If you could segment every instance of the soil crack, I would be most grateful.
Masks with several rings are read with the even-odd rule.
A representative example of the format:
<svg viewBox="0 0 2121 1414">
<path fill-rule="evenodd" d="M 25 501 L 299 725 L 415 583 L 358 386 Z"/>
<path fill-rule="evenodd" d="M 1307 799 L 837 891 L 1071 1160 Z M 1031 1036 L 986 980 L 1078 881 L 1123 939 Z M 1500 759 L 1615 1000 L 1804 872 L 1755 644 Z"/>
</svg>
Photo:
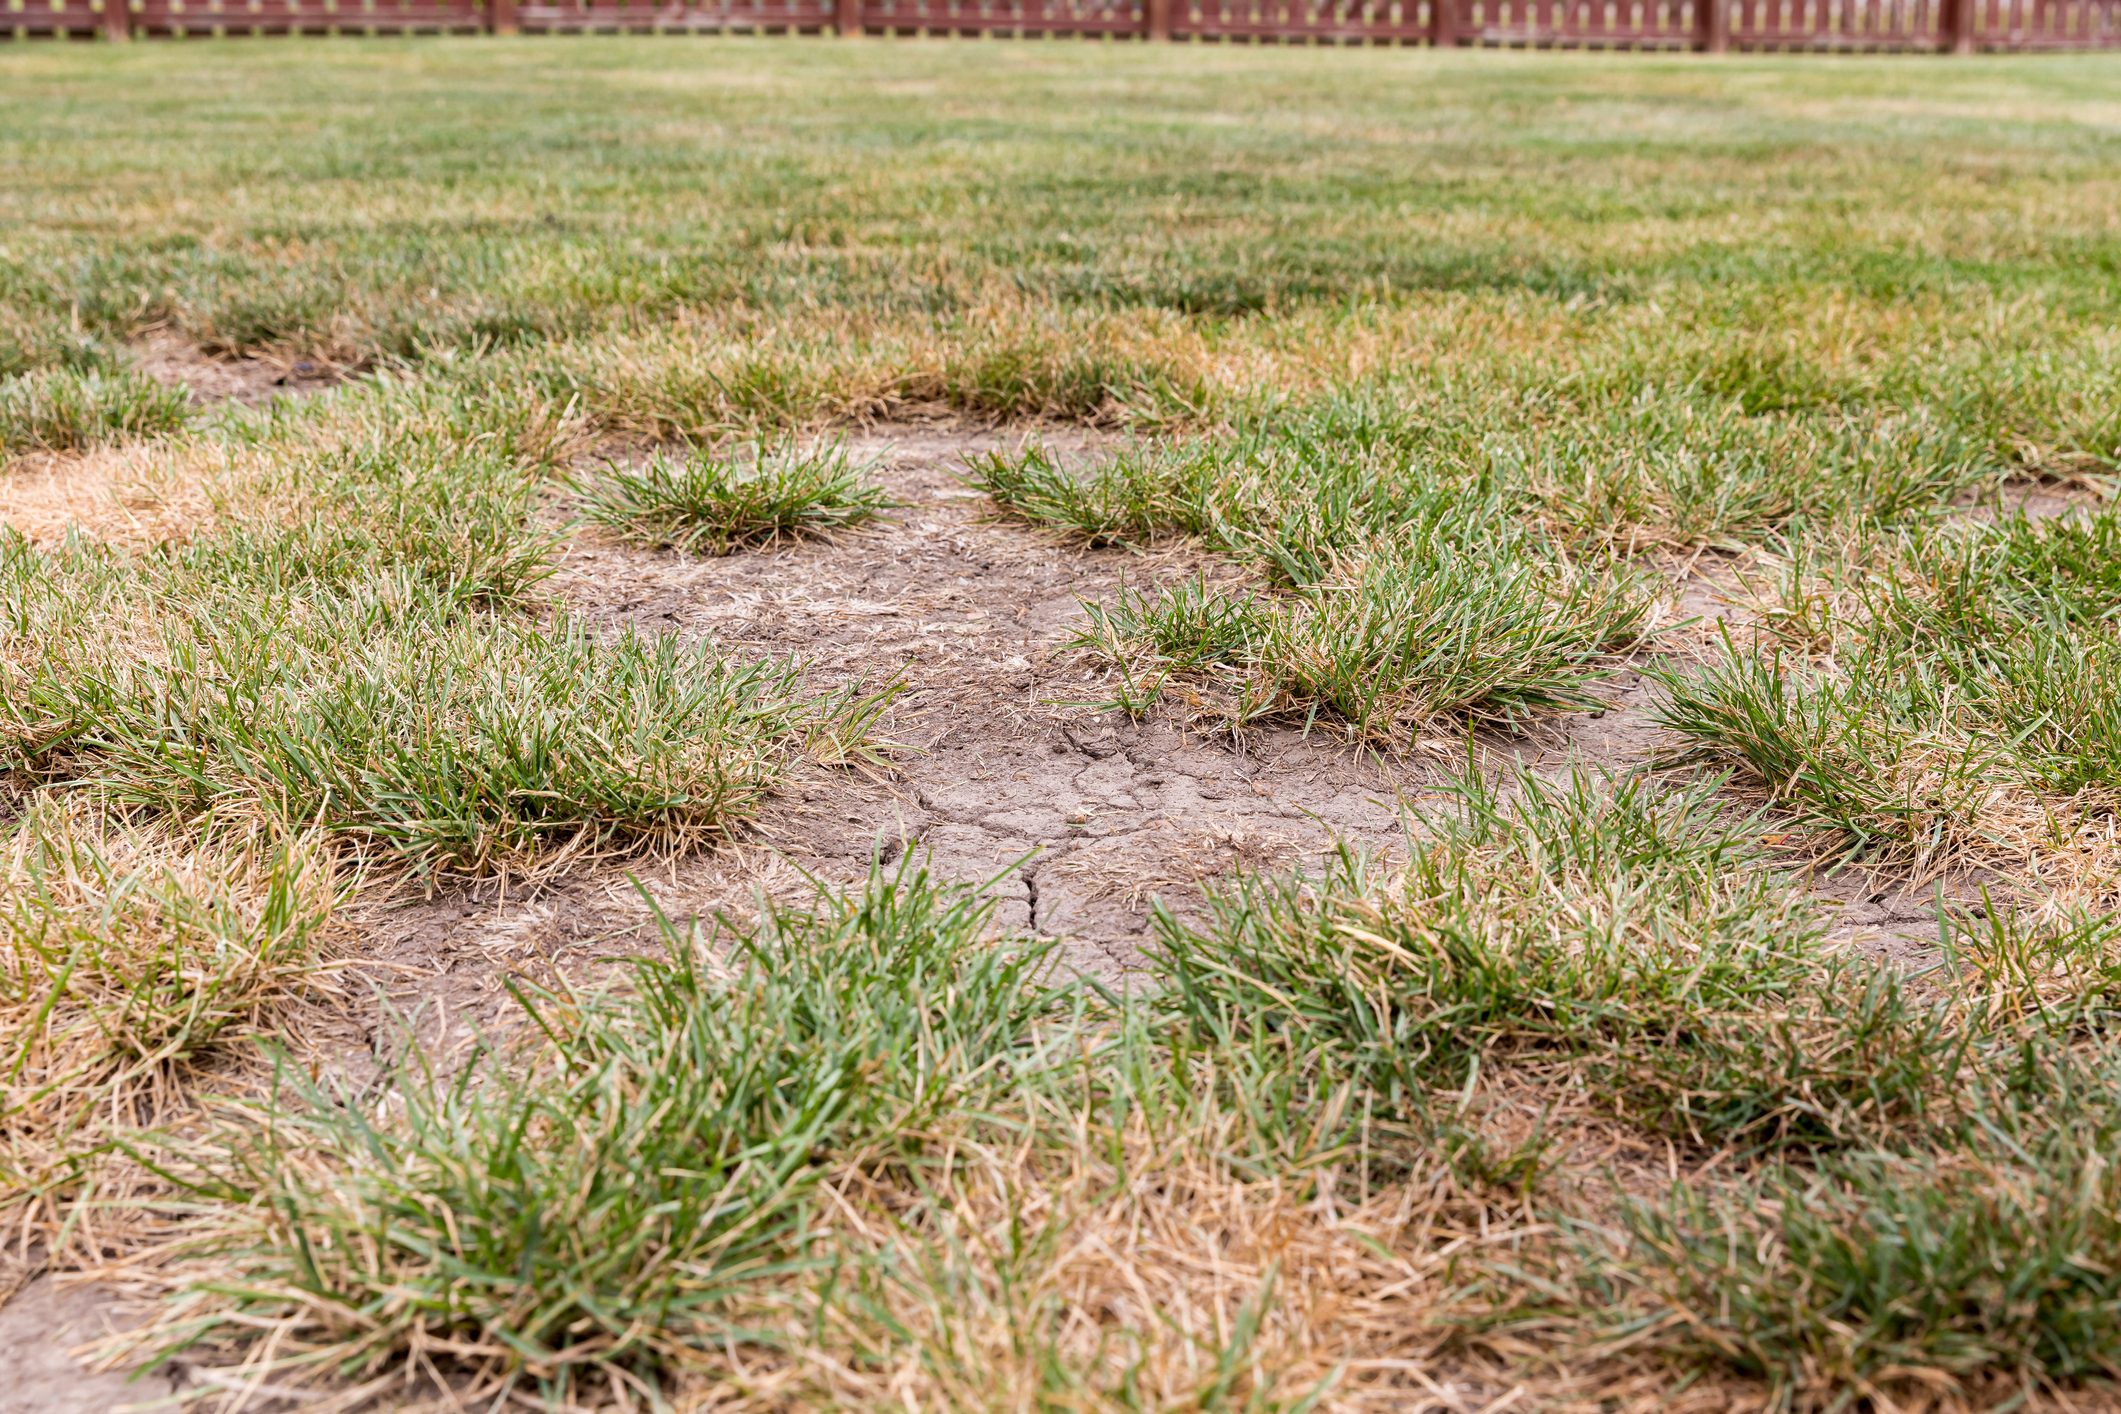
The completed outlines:
<svg viewBox="0 0 2121 1414">
<path fill-rule="evenodd" d="M 923 432 L 852 442 L 851 454 L 875 459 L 878 479 L 896 505 L 885 520 L 860 530 L 717 559 L 641 550 L 585 534 L 572 545 L 555 585 L 572 610 L 610 625 L 668 626 L 731 651 L 800 658 L 820 687 L 904 677 L 894 736 L 916 721 L 925 747 L 904 757 L 888 781 L 817 774 L 775 798 L 760 821 L 776 849 L 819 878 L 851 880 L 868 871 L 879 835 L 898 834 L 943 878 L 995 881 L 998 923 L 1059 939 L 1072 964 L 1107 977 L 1130 966 L 1149 937 L 1152 896 L 1183 912 L 1200 906 L 1202 878 L 1254 861 L 1228 843 L 1273 838 L 1275 861 L 1316 859 L 1341 836 L 1390 850 L 1402 836 L 1396 800 L 1419 794 L 1428 764 L 1386 761 L 1322 734 L 1272 728 L 1233 744 L 1204 740 L 1169 723 L 1094 716 L 1082 706 L 1110 695 L 1092 662 L 1059 651 L 1082 618 L 1081 603 L 1192 574 L 1206 561 L 1195 551 L 1086 550 L 1003 519 L 961 480 L 967 456 L 1009 445 L 999 436 Z M 1063 455 L 1084 456 L 1092 443 L 1046 435 Z M 1011 867 L 1036 852 L 1036 866 Z"/>
</svg>

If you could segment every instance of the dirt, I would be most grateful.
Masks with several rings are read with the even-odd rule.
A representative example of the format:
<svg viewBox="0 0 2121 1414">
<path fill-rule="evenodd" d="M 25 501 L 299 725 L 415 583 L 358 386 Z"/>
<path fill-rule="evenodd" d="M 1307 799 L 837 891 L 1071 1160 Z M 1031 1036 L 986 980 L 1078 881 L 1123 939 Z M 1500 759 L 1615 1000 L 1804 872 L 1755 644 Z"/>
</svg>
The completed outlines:
<svg viewBox="0 0 2121 1414">
<path fill-rule="evenodd" d="M 809 766 L 773 796 L 749 839 L 670 862 L 634 860 L 574 871 L 533 891 L 489 885 L 360 901 L 348 912 L 360 965 L 348 984 L 356 1002 L 314 1032 L 315 1059 L 355 1086 L 381 1070 L 410 1030 L 431 1054 L 464 1056 L 469 1042 L 515 1020 L 511 977 L 593 982 L 602 968 L 656 945 L 643 890 L 679 925 L 726 910 L 748 914 L 760 892 L 796 899 L 817 879 L 853 885 L 880 859 L 889 868 L 911 859 L 944 879 L 988 886 L 1000 926 L 1055 939 L 1063 962 L 1099 977 L 1121 978 L 1139 959 L 1158 899 L 1182 915 L 1198 913 L 1202 881 L 1244 867 L 1314 862 L 1339 837 L 1387 851 L 1400 840 L 1399 802 L 1419 798 L 1439 768 L 1432 761 L 1383 761 L 1324 731 L 1201 736 L 1159 720 L 1136 724 L 1080 704 L 1110 695 L 1092 663 L 1062 648 L 1084 598 L 1192 572 L 1201 562 L 1188 552 L 1089 551 L 993 515 L 992 502 L 957 479 L 965 455 L 1003 440 L 912 431 L 856 442 L 898 504 L 878 525 L 717 558 L 644 550 L 587 532 L 576 536 L 552 585 L 554 608 L 604 625 L 711 640 L 733 653 L 798 657 L 814 685 L 905 683 L 882 733 L 901 744 L 889 773 Z"/>
<path fill-rule="evenodd" d="M 1955 518 L 1967 522 L 1995 522 L 2018 516 L 2034 521 L 2092 514 L 2112 499 L 2112 487 L 2102 482 L 2090 481 L 2025 480 L 2008 483 L 1982 499 L 1958 509 Z"/>
<path fill-rule="evenodd" d="M 312 359 L 263 355 L 224 359 L 208 353 L 192 340 L 170 329 L 157 329 L 135 340 L 131 348 L 138 369 L 160 382 L 187 390 L 195 403 L 203 406 L 230 401 L 248 405 L 262 404 L 278 396 L 303 394 L 323 390 L 343 381 L 344 370 Z"/>
<path fill-rule="evenodd" d="M 1235 867 L 1315 858 L 1338 836 L 1389 849 L 1399 837 L 1399 800 L 1420 795 L 1431 767 L 1382 761 L 1323 731 L 1201 736 L 1160 720 L 1136 724 L 1084 705 L 1111 695 L 1093 664 L 1062 649 L 1084 599 L 1187 574 L 1198 564 L 1190 554 L 1086 550 L 994 516 L 990 500 L 957 479 L 966 453 L 1003 444 L 1000 438 L 906 433 L 856 443 L 899 505 L 874 527 L 714 559 L 644 550 L 586 533 L 574 542 L 553 587 L 560 606 L 594 621 L 711 640 L 733 652 L 799 657 L 817 686 L 902 680 L 905 689 L 882 731 L 902 746 L 888 775 L 819 768 L 801 774 L 766 808 L 754 843 L 645 871 L 644 884 L 674 917 L 745 904 L 754 890 L 800 891 L 804 873 L 846 884 L 909 853 L 943 878 L 990 885 L 1000 925 L 1057 939 L 1065 961 L 1096 975 L 1119 976 L 1149 937 L 1152 897 L 1197 907 L 1200 881 Z M 643 909 L 621 871 L 604 871 L 505 906 L 452 897 L 397 910 L 389 924 L 393 955 L 446 976 L 488 974 L 492 965 L 591 957 L 638 926 Z M 450 995 L 470 1015 L 486 1010 L 470 982 Z"/>
<path fill-rule="evenodd" d="M 5 1351 L 5 1378 L 0 1380 L 0 1414 L 98 1414 L 167 1399 L 177 1387 L 167 1376 L 151 1375 L 129 1380 L 122 1372 L 95 1372 L 79 1348 L 117 1330 L 125 1314 L 104 1288 L 37 1276 L 0 1307 L 0 1351 Z"/>
</svg>

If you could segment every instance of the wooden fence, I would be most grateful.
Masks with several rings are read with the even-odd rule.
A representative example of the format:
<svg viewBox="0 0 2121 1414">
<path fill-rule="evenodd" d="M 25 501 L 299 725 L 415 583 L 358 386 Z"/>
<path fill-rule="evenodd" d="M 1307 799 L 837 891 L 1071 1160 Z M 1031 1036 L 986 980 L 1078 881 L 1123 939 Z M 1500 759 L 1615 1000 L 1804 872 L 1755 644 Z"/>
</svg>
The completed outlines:
<svg viewBox="0 0 2121 1414">
<path fill-rule="evenodd" d="M 250 34 L 834 32 L 844 34 L 1075 36 L 1147 39 L 1693 50 L 2011 51 L 2121 48 L 2121 0 L 663 0 L 157 0 L 0 0 L 0 37 L 103 35 L 110 38 Z"/>
</svg>

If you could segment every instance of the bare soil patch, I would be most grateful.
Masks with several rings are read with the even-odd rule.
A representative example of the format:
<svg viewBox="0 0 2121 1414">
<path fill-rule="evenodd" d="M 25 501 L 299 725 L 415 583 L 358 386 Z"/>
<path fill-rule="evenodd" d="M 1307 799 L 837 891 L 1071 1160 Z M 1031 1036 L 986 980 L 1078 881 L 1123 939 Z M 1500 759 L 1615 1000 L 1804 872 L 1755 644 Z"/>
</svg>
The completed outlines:
<svg viewBox="0 0 2121 1414">
<path fill-rule="evenodd" d="M 889 774 L 813 766 L 774 796 L 749 841 L 673 861 L 631 860 L 577 870 L 535 888 L 457 885 L 433 893 L 370 894 L 348 917 L 357 939 L 348 1011 L 312 1030 L 318 1062 L 359 1084 L 413 1033 L 432 1054 L 450 1054 L 514 1016 L 506 984 L 513 974 L 591 983 L 605 966 L 656 945 L 644 891 L 675 921 L 748 911 L 759 892 L 794 898 L 818 878 L 844 885 L 910 854 L 944 879 L 990 883 L 1000 925 L 1058 939 L 1066 963 L 1104 978 L 1125 973 L 1150 937 L 1152 903 L 1194 911 L 1203 882 L 1237 868 L 1310 863 L 1340 837 L 1388 851 L 1401 839 L 1400 802 L 1418 797 L 1433 768 L 1422 760 L 1384 761 L 1323 731 L 1202 737 L 1160 720 L 1137 724 L 1086 705 L 1110 695 L 1091 663 L 1062 650 L 1083 600 L 1202 567 L 1191 552 L 1090 551 L 995 517 L 989 499 L 958 480 L 965 455 L 1004 444 L 1002 437 L 917 430 L 862 439 L 855 453 L 873 459 L 897 507 L 873 527 L 719 557 L 640 549 L 590 530 L 577 535 L 552 586 L 559 607 L 610 626 L 709 639 L 738 656 L 795 656 L 821 689 L 849 682 L 906 684 L 882 732 L 904 746 Z"/>
<path fill-rule="evenodd" d="M 167 1399 L 177 1391 L 173 1380 L 160 1374 L 131 1379 L 121 1372 L 94 1372 L 79 1348 L 115 1332 L 124 1312 L 105 1287 L 61 1282 L 50 1276 L 36 1276 L 0 1308 L 0 1351 L 6 1351 L 6 1379 L 0 1382 L 0 1414 L 93 1414 Z"/>
<path fill-rule="evenodd" d="M 571 549 L 556 588 L 569 608 L 610 622 L 708 637 L 735 651 L 798 656 L 820 683 L 904 679 L 906 689 L 886 733 L 908 747 L 892 780 L 823 771 L 796 783 L 761 821 L 766 841 L 795 867 L 841 879 L 912 849 L 948 878 L 993 881 L 1002 924 L 1061 939 L 1067 960 L 1093 973 L 1115 975 L 1129 964 L 1149 932 L 1149 898 L 1161 892 L 1181 907 L 1198 900 L 1198 881 L 1239 864 L 1313 856 L 1338 835 L 1386 848 L 1399 836 L 1398 800 L 1421 787 L 1419 765 L 1382 762 L 1325 734 L 1275 730 L 1235 740 L 1194 736 L 1163 722 L 1136 724 L 1087 706 L 1111 695 L 1089 665 L 1061 651 L 1084 599 L 1194 571 L 1192 554 L 1086 550 L 994 517 L 991 501 L 958 479 L 964 456 L 1004 444 L 1001 438 L 921 432 L 862 441 L 898 507 L 877 527 L 720 559 L 645 551 L 586 535 Z"/>
<path fill-rule="evenodd" d="M 187 389 L 195 403 L 205 405 L 231 401 L 255 406 L 278 396 L 319 392 L 344 380 L 345 370 L 314 359 L 263 355 L 224 359 L 205 352 L 199 345 L 172 330 L 160 328 L 134 341 L 133 352 L 140 371 L 167 385 Z"/>
<path fill-rule="evenodd" d="M 1065 647 L 1085 600 L 1222 566 L 1190 551 L 1093 550 L 998 517 L 987 497 L 960 480 L 965 457 L 1014 443 L 1012 435 L 907 428 L 858 440 L 897 507 L 868 528 L 715 558 L 636 548 L 594 531 L 577 535 L 552 586 L 561 606 L 609 625 L 710 639 L 735 653 L 796 656 L 820 684 L 905 682 L 884 733 L 906 746 L 887 778 L 817 768 L 794 780 L 764 811 L 755 842 L 683 860 L 589 870 L 524 897 L 465 891 L 378 907 L 362 926 L 369 958 L 391 969 L 405 1010 L 419 1010 L 431 1035 L 502 1014 L 506 973 L 577 967 L 641 948 L 645 922 L 635 878 L 674 919 L 746 907 L 755 892 L 800 893 L 806 873 L 843 884 L 910 851 L 942 877 L 991 883 L 1001 925 L 1059 939 L 1067 963 L 1104 978 L 1126 973 L 1151 937 L 1154 903 L 1185 913 L 1200 907 L 1202 884 L 1238 869 L 1311 864 L 1338 839 L 1389 853 L 1402 839 L 1401 813 L 1463 761 L 1461 744 L 1439 741 L 1395 758 L 1352 746 L 1327 729 L 1195 734 L 1161 714 L 1140 723 L 1094 706 L 1112 694 L 1098 667 Z M 1554 770 L 1571 762 L 1622 769 L 1645 763 L 1666 740 L 1647 714 L 1651 691 L 1640 673 L 1623 670 L 1607 686 L 1610 709 L 1565 717 L 1520 734 L 1482 733 L 1479 754 Z M 1821 894 L 1844 907 L 1843 937 L 1918 965 L 1934 932 L 1934 905 L 1850 876 L 1822 882 Z M 1727 566 L 1703 562 L 1684 575 L 1675 612 L 1701 622 L 1682 638 L 1713 635 L 1717 617 L 1742 613 Z M 1097 444 L 1080 433 L 1046 440 L 1079 457 Z"/>
</svg>

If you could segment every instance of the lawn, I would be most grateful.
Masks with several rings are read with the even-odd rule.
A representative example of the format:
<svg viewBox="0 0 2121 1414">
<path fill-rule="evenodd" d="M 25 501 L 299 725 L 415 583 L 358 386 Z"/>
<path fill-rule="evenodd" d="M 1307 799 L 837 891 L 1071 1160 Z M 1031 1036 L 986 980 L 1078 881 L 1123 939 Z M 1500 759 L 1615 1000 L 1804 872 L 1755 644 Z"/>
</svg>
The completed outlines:
<svg viewBox="0 0 2121 1414">
<path fill-rule="evenodd" d="M 2121 1374 L 2121 430 L 2121 59 L 1729 58 L 991 42 L 577 38 L 0 47 L 0 1329 L 31 1411 L 178 1394 L 235 1408 L 253 1383 L 357 1407 L 1122 1409 L 2087 1407 Z"/>
</svg>

